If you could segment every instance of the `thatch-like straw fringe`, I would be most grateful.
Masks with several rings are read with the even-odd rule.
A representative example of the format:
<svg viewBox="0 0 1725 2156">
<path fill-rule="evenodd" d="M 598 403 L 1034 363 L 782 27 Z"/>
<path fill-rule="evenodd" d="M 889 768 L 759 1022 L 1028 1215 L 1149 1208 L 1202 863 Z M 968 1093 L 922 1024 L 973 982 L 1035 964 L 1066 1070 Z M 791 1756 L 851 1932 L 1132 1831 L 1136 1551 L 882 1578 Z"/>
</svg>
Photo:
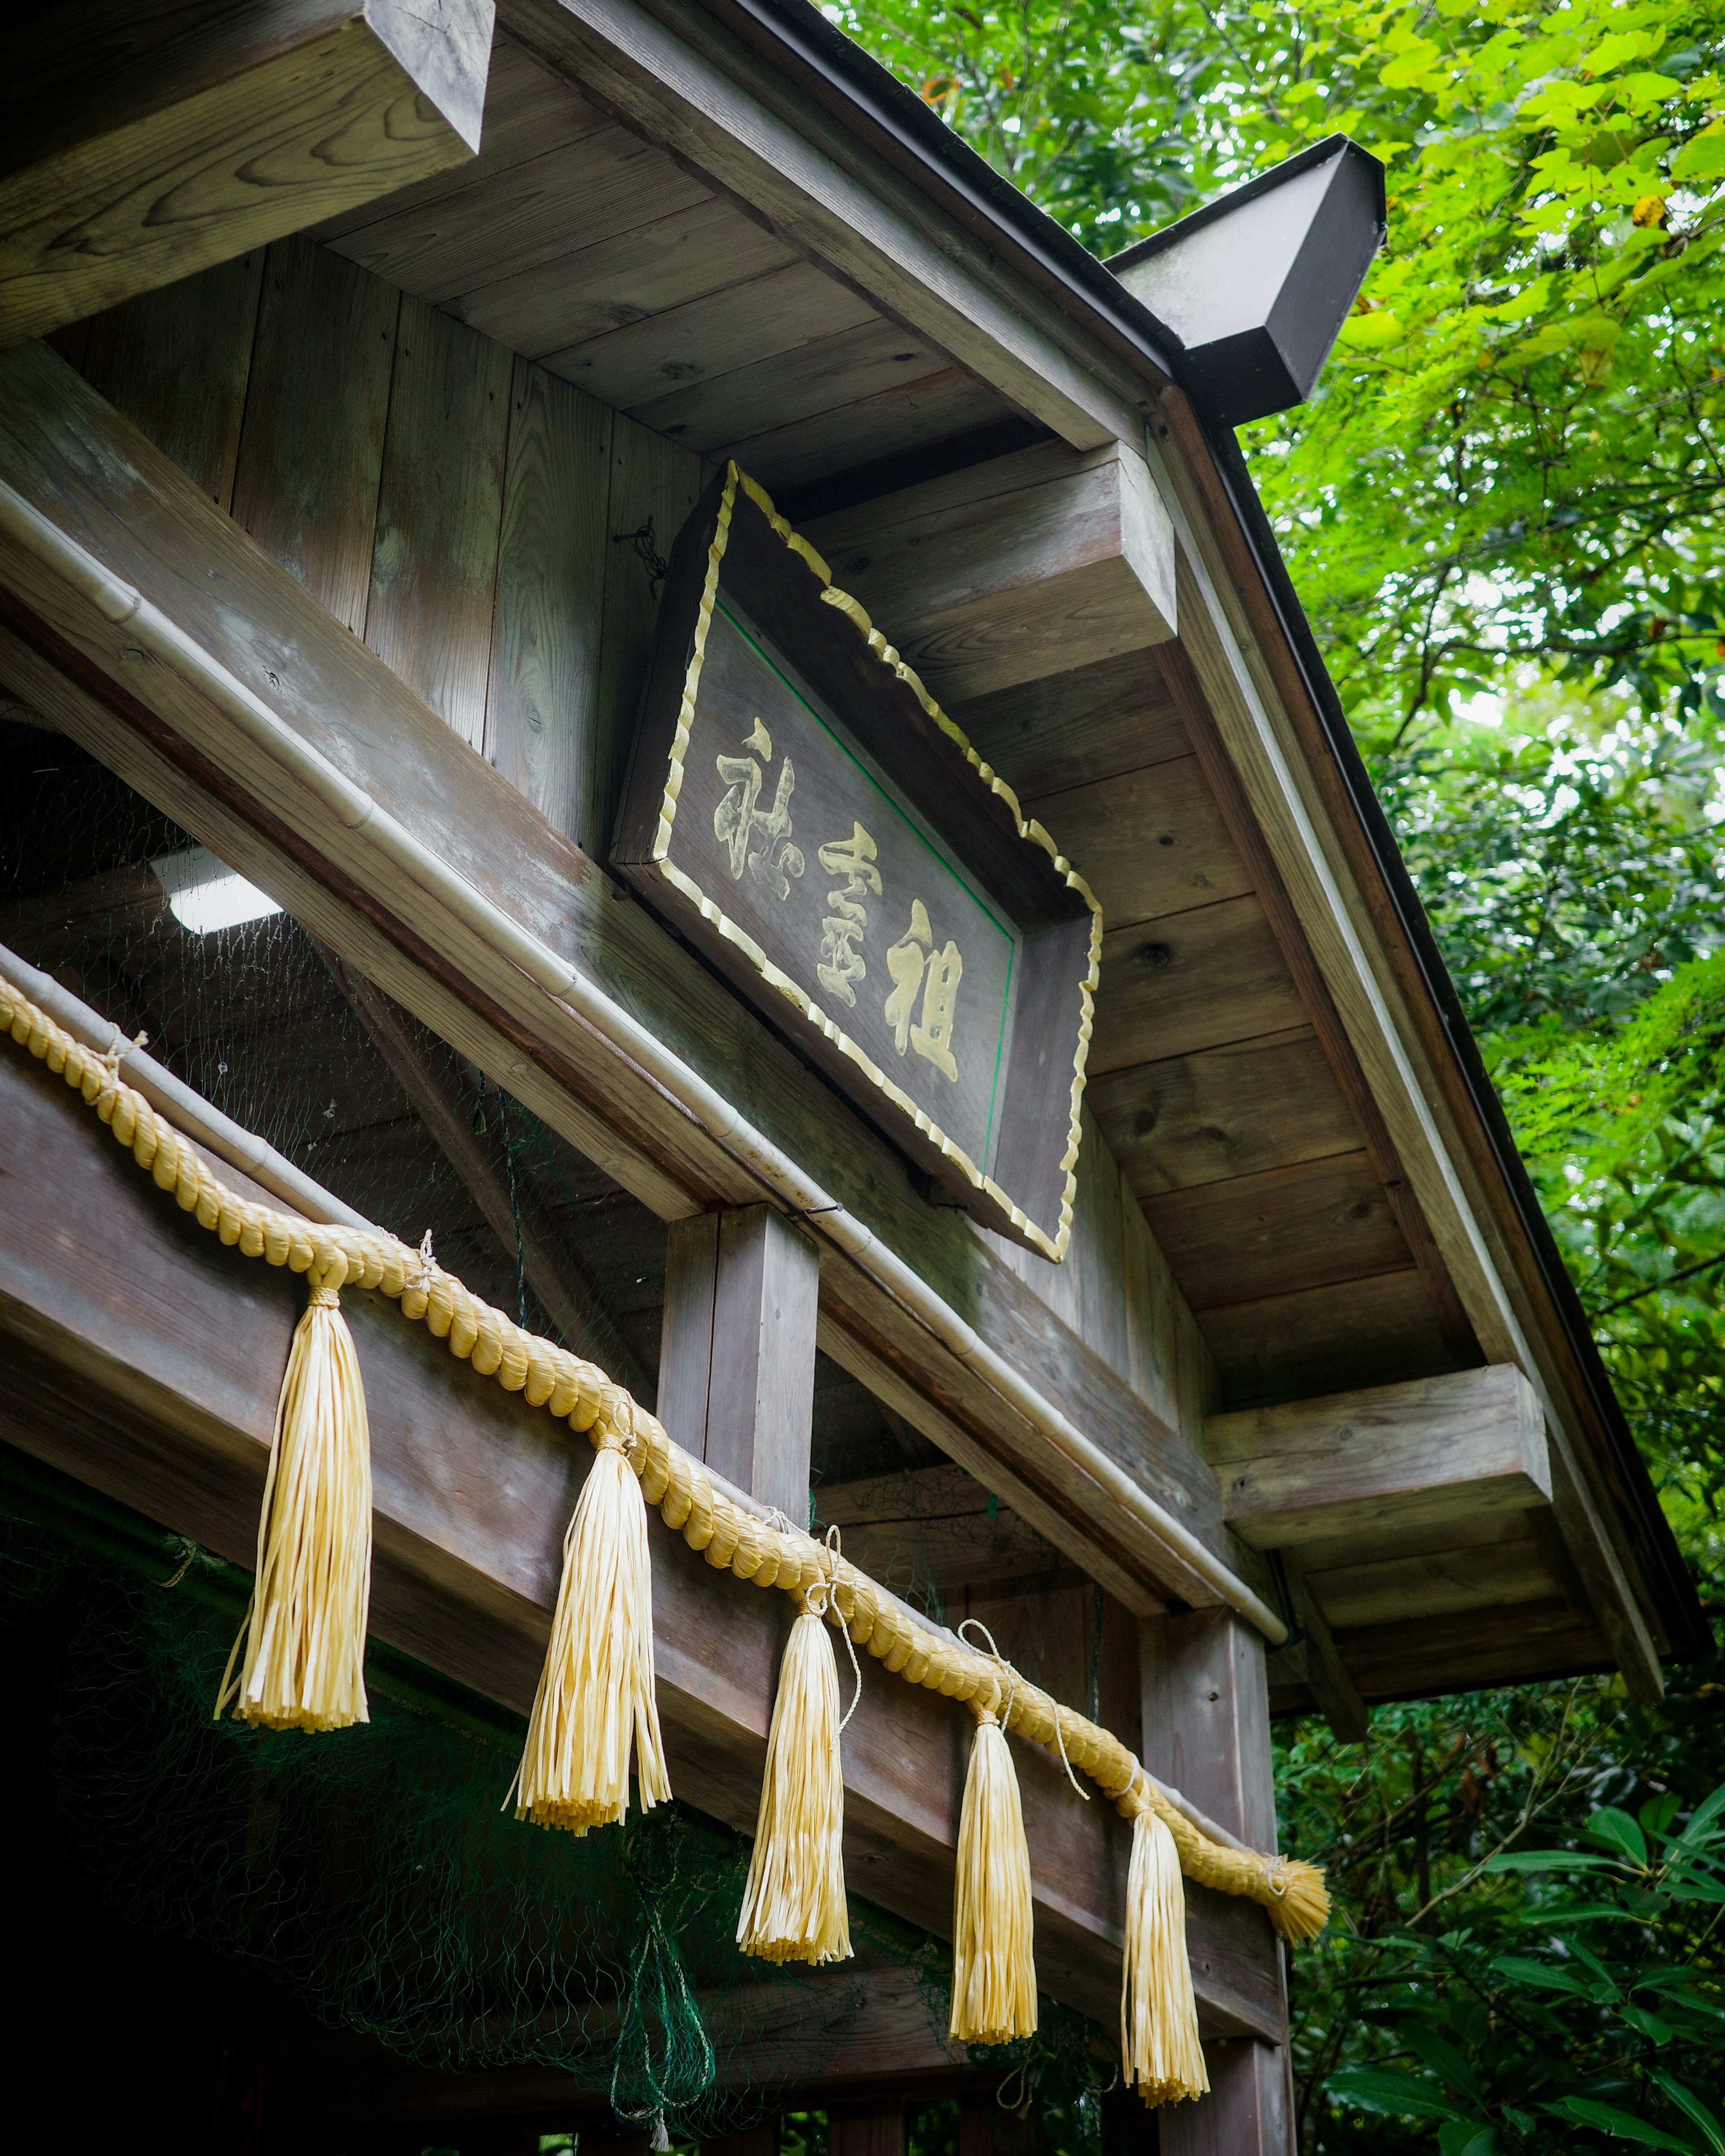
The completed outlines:
<svg viewBox="0 0 1725 2156">
<path fill-rule="evenodd" d="M 563 1568 L 550 1642 L 531 1715 L 526 1742 L 514 1789 L 518 1818 L 583 1835 L 592 1827 L 619 1822 L 627 1814 L 631 1749 L 635 1751 L 639 1806 L 644 1812 L 670 1798 L 655 1694 L 649 1553 L 641 1489 L 617 1438 L 601 1445 L 566 1535 Z"/>
<path fill-rule="evenodd" d="M 1209 2087 L 1201 2046 L 1185 1932 L 1183 1886 L 1174 1839 L 1161 1818 L 1147 1809 L 1135 1820 L 1128 1881 L 1121 2035 L 1123 2077 L 1153 2107 L 1203 2095 Z"/>
<path fill-rule="evenodd" d="M 825 1963 L 851 1956 L 842 1861 L 843 1785 L 839 1750 L 839 1689 L 832 1639 L 820 1615 L 805 1607 L 796 1619 L 783 1656 L 771 1726 L 754 1846 L 737 1938 L 743 1952 L 775 1962 Z"/>
<path fill-rule="evenodd" d="M 953 2041 L 997 2045 L 1035 2033 L 1038 2017 L 1029 1863 L 1017 1776 L 1006 1738 L 991 1708 L 979 1712 L 964 1791 L 956 1866 L 953 1928 L 954 1959 L 949 2034 Z"/>
<path fill-rule="evenodd" d="M 218 1718 L 231 1702 L 237 1717 L 263 1727 L 320 1731 L 341 1729 L 369 1720 L 363 1675 L 371 1578 L 372 1508 L 368 1425 L 357 1356 L 337 1296 L 347 1268 L 340 1256 L 312 1286 L 308 1306 L 295 1329 L 279 1401 L 259 1530 L 254 1590 L 244 1625 L 224 1674 L 214 1711 Z M 233 1664 L 244 1650 L 237 1681 Z"/>
</svg>

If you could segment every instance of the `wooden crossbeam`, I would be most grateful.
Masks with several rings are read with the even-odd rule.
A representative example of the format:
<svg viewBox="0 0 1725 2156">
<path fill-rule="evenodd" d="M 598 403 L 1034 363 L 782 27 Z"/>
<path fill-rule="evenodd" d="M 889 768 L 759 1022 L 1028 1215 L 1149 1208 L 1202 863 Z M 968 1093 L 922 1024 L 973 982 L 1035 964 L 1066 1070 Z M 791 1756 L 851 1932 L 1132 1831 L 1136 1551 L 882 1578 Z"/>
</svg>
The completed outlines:
<svg viewBox="0 0 1725 2156">
<path fill-rule="evenodd" d="M 61 0 L 8 39 L 0 174 L 0 345 L 39 334 L 218 262 L 471 157 L 479 143 L 494 14 L 493 0 Z"/>
<path fill-rule="evenodd" d="M 1553 1491 L 1543 1414 L 1533 1390 L 1518 1368 L 1507 1363 L 1351 1394 L 1209 1417 L 1204 1424 L 1204 1449 L 1223 1479 L 1224 1512 L 1231 1529 L 1255 1548 L 1281 1548 L 1334 1536 L 1449 1522 L 1479 1514 L 1549 1506 Z"/>
<path fill-rule="evenodd" d="M 226 1250 L 138 1169 L 61 1080 L 10 1045 L 0 1060 L 0 1173 L 6 1179 L 8 1234 L 0 1241 L 0 1437 L 239 1563 L 250 1563 L 277 1393 L 304 1291 L 294 1276 Z M 520 1712 L 531 1703 L 561 1573 L 562 1537 L 591 1455 L 547 1414 L 482 1378 L 375 1294 L 343 1296 L 366 1382 L 376 1507 L 372 1631 L 429 1666 Z M 752 1832 L 788 1600 L 716 1572 L 677 1537 L 655 1527 L 651 1537 L 658 1693 L 674 1787 L 726 1825 Z M 854 1891 L 919 1925 L 943 1931 L 948 1922 L 968 1727 L 950 1703 L 865 1664 L 861 1703 L 845 1736 L 846 1871 Z M 1055 1758 L 1017 1747 L 1033 1872 L 1041 1987 L 1107 2024 L 1117 2015 L 1128 1833 L 1111 1807 L 1074 1797 Z M 1282 2026 L 1276 1943 L 1257 1905 L 1192 1887 L 1188 1906 L 1203 2015 L 1213 2032 L 1278 2035 Z"/>
<path fill-rule="evenodd" d="M 1174 543 L 1168 515 L 1137 452 L 1118 442 L 1085 454 L 1055 444 L 1022 451 L 810 522 L 804 535 L 826 556 L 834 583 L 860 598 L 935 695 L 948 702 L 978 696 L 1169 639 L 1175 631 Z"/>
</svg>

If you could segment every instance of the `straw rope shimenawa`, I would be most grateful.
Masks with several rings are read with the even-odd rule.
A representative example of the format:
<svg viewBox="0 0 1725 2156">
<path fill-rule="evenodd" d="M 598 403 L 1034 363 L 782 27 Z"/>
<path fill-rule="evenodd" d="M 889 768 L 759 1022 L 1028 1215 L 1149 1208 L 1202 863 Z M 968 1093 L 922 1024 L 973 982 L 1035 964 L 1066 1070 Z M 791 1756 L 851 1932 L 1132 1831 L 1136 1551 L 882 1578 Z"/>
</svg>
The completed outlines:
<svg viewBox="0 0 1725 2156">
<path fill-rule="evenodd" d="M 970 1705 L 999 1697 L 1000 1668 L 987 1656 L 923 1625 L 856 1567 L 798 1532 L 761 1521 L 715 1487 L 703 1467 L 670 1440 L 657 1419 L 596 1366 L 521 1328 L 413 1247 L 382 1231 L 316 1223 L 244 1197 L 224 1183 L 194 1146 L 117 1075 L 116 1061 L 79 1042 L 9 981 L 0 976 L 0 1028 L 74 1088 L 160 1187 L 228 1247 L 313 1278 L 383 1292 L 474 1367 L 624 1459 L 639 1481 L 644 1500 L 714 1567 L 805 1599 L 824 1583 L 827 1617 L 902 1680 Z M 1093 1780 L 1128 1819 L 1151 1812 L 1166 1826 L 1186 1878 L 1264 1905 L 1279 1936 L 1295 1943 L 1315 1937 L 1328 1919 L 1329 1901 L 1321 1871 L 1301 1861 L 1273 1856 L 1213 1840 L 1164 1793 L 1119 1739 L 1027 1682 L 1018 1682 L 1000 1718 L 1022 1736 L 1060 1754 Z"/>
</svg>

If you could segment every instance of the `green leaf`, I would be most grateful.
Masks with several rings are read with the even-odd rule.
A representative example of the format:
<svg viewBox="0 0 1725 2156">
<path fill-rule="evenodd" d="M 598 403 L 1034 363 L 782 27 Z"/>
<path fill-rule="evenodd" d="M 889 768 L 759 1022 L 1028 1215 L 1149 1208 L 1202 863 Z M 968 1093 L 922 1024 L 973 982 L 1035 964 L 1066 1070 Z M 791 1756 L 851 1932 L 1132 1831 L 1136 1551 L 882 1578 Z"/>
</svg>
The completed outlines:
<svg viewBox="0 0 1725 2156">
<path fill-rule="evenodd" d="M 1627 2004 L 1619 2008 L 1623 2020 L 1657 2046 L 1662 2046 L 1670 2041 L 1676 2033 L 1671 2025 L 1651 2010 Z"/>
<path fill-rule="evenodd" d="M 1684 1847 L 1692 1848 L 1709 1837 L 1709 1830 L 1725 1807 L 1725 1784 L 1712 1791 L 1696 1809 L 1682 1832 L 1677 1838 Z M 1725 131 L 1717 138 L 1725 142 Z"/>
<path fill-rule="evenodd" d="M 1587 2098 L 1570 2097 L 1558 2108 L 1578 2123 L 1591 2126 L 1616 2138 L 1630 2140 L 1651 2148 L 1677 2152 L 1679 2156 L 1696 2156 L 1696 2143 L 1679 2138 L 1610 2105 Z"/>
<path fill-rule="evenodd" d="M 1725 2129 L 1712 2112 L 1683 2084 L 1665 2071 L 1656 2068 L 1651 2077 L 1675 2105 L 1701 2128 L 1714 2156 L 1725 2156 Z"/>
<path fill-rule="evenodd" d="M 1593 1814 L 1585 1830 L 1592 1839 L 1622 1851 L 1638 1867 L 1645 1866 L 1647 1856 L 1647 1843 L 1639 1824 L 1627 1814 L 1614 1807 L 1605 1807 Z M 1592 322 L 1578 325 L 1578 333 L 1582 328 L 1593 329 Z"/>
<path fill-rule="evenodd" d="M 1671 162 L 1672 178 L 1683 182 L 1705 182 L 1725 176 L 1725 130 L 1717 133 L 1709 131 L 1690 141 Z"/>
<path fill-rule="evenodd" d="M 1498 1955 L 1489 1966 L 1514 1983 L 1528 1984 L 1590 1999 L 1595 1995 L 1594 1987 L 1569 1972 L 1516 1956 Z"/>
<path fill-rule="evenodd" d="M 1327 2087 L 1332 2097 L 1355 2107 L 1394 2116 L 1465 2121 L 1471 2115 L 1431 2083 L 1392 2069 L 1358 2066 L 1343 2069 L 1331 2076 Z"/>
</svg>

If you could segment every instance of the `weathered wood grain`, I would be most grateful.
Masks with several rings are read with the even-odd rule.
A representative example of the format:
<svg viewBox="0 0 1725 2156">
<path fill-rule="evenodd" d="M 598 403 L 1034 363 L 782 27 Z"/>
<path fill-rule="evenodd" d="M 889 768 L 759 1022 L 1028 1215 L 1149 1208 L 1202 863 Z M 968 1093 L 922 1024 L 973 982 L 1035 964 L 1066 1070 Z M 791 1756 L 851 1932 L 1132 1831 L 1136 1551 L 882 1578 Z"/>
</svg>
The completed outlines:
<svg viewBox="0 0 1725 2156">
<path fill-rule="evenodd" d="M 428 9 L 396 0 L 265 0 L 242 8 L 220 0 L 97 0 L 97 5 L 39 10 L 9 49 L 0 183 L 0 342 L 28 337 L 258 248 L 324 215 L 469 158 L 477 143 L 493 19 L 491 0 L 439 0 Z"/>
<path fill-rule="evenodd" d="M 963 1218 L 920 1199 L 898 1158 L 631 902 L 620 902 L 587 859 L 421 706 L 367 647 L 338 630 L 304 592 L 40 346 L 0 359 L 0 474 L 182 619 L 188 633 L 267 698 L 287 726 L 345 765 L 477 889 L 593 975 L 911 1263 L 1009 1360 L 1199 1537 L 1222 1537 L 1214 1474 L 1190 1445 L 984 1249 Z M 664 1218 L 760 1197 L 752 1174 L 603 1040 L 525 980 L 305 793 L 173 669 L 130 666 L 124 636 L 16 547 L 0 549 L 8 629 L 0 633 L 4 674 L 140 789 L 282 901 L 316 932 Z M 958 1430 L 990 1462 L 1013 1464 L 1017 1487 L 1001 1494 L 1070 1556 L 1143 1608 L 1167 1571 L 1194 1600 L 1213 1592 L 859 1267 L 835 1253 L 822 1294 L 835 1323 L 865 1340 L 930 1423 Z M 644 603 L 652 593 L 639 561 L 629 558 Z"/>
<path fill-rule="evenodd" d="M 264 259 L 259 249 L 163 289 L 145 292 L 91 320 L 80 371 L 102 396 L 161 448 L 223 511 L 230 508 L 257 324 Z"/>
<path fill-rule="evenodd" d="M 1034 795 L 1021 804 L 1051 832 L 1097 896 L 1106 927 L 1114 930 L 1250 893 L 1252 880 L 1218 813 L 1199 761 L 1189 755 L 1063 790 Z"/>
<path fill-rule="evenodd" d="M 512 369 L 511 357 L 501 347 L 411 298 L 403 298 L 390 402 L 364 633 L 367 644 L 470 747 L 483 752 Z"/>
<path fill-rule="evenodd" d="M 378 493 L 400 305 L 399 292 L 320 246 L 293 238 L 272 245 L 266 258 L 255 353 L 234 492 L 234 518 L 350 630 L 363 633 L 369 594 Z"/>
<path fill-rule="evenodd" d="M 791 249 L 729 200 L 713 196 L 691 207 L 465 292 L 449 305 L 462 319 L 562 374 L 562 354 L 611 332 L 790 265 L 798 259 Z"/>
<path fill-rule="evenodd" d="M 1280 1568 L 1294 1630 L 1293 1637 L 1281 1651 L 1300 1668 L 1317 1707 L 1338 1741 L 1348 1743 L 1363 1743 L 1369 1732 L 1369 1714 L 1336 1643 L 1327 1609 L 1309 1578 L 1299 1548 L 1284 1549 Z"/>
<path fill-rule="evenodd" d="M 1153 656 L 1135 650 L 947 706 L 949 713 L 980 753 L 1024 799 L 1132 772 L 1187 754 L 1190 745 Z"/>
<path fill-rule="evenodd" d="M 1548 1603 L 1562 1592 L 1543 1544 L 1532 1532 L 1514 1539 L 1431 1552 L 1418 1557 L 1384 1559 L 1307 1573 L 1307 1583 L 1336 1630 L 1352 1631 L 1423 1617 L 1446 1617 L 1472 1610 L 1507 1609 L 1519 1604 Z"/>
<path fill-rule="evenodd" d="M 1197 1189 L 1158 1194 L 1146 1205 L 1147 1218 L 1193 1309 L 1200 1315 L 1211 1307 L 1399 1270 L 1409 1261 L 1405 1241 L 1368 1160 L 1362 1152 L 1266 1171 Z"/>
<path fill-rule="evenodd" d="M 1256 896 L 1240 896 L 1105 935 L 1089 1070 L 1092 1080 L 1106 1073 L 1301 1025 L 1306 1014 Z"/>
<path fill-rule="evenodd" d="M 896 384 L 848 404 L 839 404 L 752 436 L 723 444 L 723 451 L 773 494 L 834 478 L 987 425 L 1001 417 L 997 399 L 959 368 L 946 367 L 908 382 Z"/>
<path fill-rule="evenodd" d="M 1578 1614 L 1556 1596 L 1546 1602 L 1516 1602 L 1499 1611 L 1477 1608 L 1445 1616 L 1420 1617 L 1338 1632 L 1337 1643 L 1364 1699 L 1369 1702 L 1434 1696 L 1528 1680 L 1509 1671 L 1537 1671 L 1546 1679 L 1609 1669 L 1615 1661 L 1610 1645 L 1594 1618 Z"/>
<path fill-rule="evenodd" d="M 943 1595 L 969 1584 L 1019 1578 L 1055 1571 L 1061 1563 L 1060 1552 L 1009 1509 L 999 1506 L 983 1485 L 955 1465 L 906 1471 L 836 1484 L 822 1484 L 813 1492 L 815 1532 L 835 1524 L 842 1529 L 844 1553 L 872 1576 L 907 1595 L 931 1587 Z"/>
<path fill-rule="evenodd" d="M 721 1214 L 713 1301 L 711 1362 L 702 1457 L 726 1479 L 799 1525 L 807 1519 L 819 1279 L 819 1255 L 808 1237 L 775 1211 L 762 1204 Z"/>
<path fill-rule="evenodd" d="M 483 181 L 361 226 L 331 242 L 336 250 L 433 305 L 454 300 L 465 292 L 563 256 L 573 249 L 646 224 L 707 198 L 709 190 L 629 130 L 605 122 Z"/>
<path fill-rule="evenodd" d="M 506 0 L 510 29 L 777 224 L 800 250 L 830 264 L 899 319 L 931 337 L 994 388 L 993 413 L 1002 393 L 1081 447 L 1136 433 L 1148 398 L 1115 355 L 1091 349 L 1082 360 L 1058 308 L 993 260 L 985 244 L 880 160 L 830 127 L 819 126 L 812 141 L 806 100 L 792 119 L 793 94 L 708 15 L 681 6 L 655 15 L 622 0 Z"/>
<path fill-rule="evenodd" d="M 839 332 L 879 321 L 874 307 L 812 264 L 796 259 L 751 278 L 735 275 L 722 286 L 622 326 L 611 326 L 586 341 L 570 341 L 554 354 L 553 370 L 613 406 L 632 410 L 674 400 L 698 385 L 710 391 L 717 380 L 809 347 Z M 672 432 L 649 408 L 636 413 L 660 432 Z M 680 415 L 686 420 L 700 414 L 698 402 Z M 579 280 L 581 257 L 568 265 Z M 732 434 L 756 431 L 755 427 L 737 426 Z M 684 218 L 704 214 L 704 204 Z M 729 216 L 745 224 L 733 208 Z"/>
<path fill-rule="evenodd" d="M 916 485 L 892 496 L 812 521 L 805 534 L 828 559 L 835 582 L 858 597 L 937 696 L 963 701 L 1162 641 L 1174 633 L 1173 535 L 1140 457 L 1123 444 L 1081 455 L 1051 444 Z"/>
<path fill-rule="evenodd" d="M 607 521 L 611 492 L 612 414 L 604 408 L 523 360 L 515 363 L 485 726 L 489 759 L 556 828 L 580 842 L 588 819 L 600 674 L 603 594 L 609 560 Z"/>
<path fill-rule="evenodd" d="M 399 187 L 311 226 L 305 236 L 315 242 L 331 242 L 357 229 L 482 184 L 535 157 L 563 146 L 609 124 L 607 117 L 557 74 L 498 28 L 495 32 L 490 64 L 485 87 L 483 124 L 477 154 L 465 162 Z"/>
<path fill-rule="evenodd" d="M 1150 1194 L 1215 1184 L 1238 1175 L 1360 1150 L 1360 1135 L 1319 1043 L 1310 1028 L 1301 1028 L 1107 1073 L 1090 1081 L 1086 1096 L 1132 1188 Z"/>
<path fill-rule="evenodd" d="M 0 1143 L 8 1194 L 8 1234 L 0 1248 L 0 1353 L 7 1440 L 240 1563 L 249 1560 L 277 1389 L 303 1291 L 295 1277 L 228 1252 L 140 1172 L 59 1079 L 14 1050 L 0 1060 Z M 413 1655 L 520 1712 L 530 1703 L 559 1579 L 562 1532 L 584 1473 L 588 1448 L 518 1397 L 479 1377 L 378 1297 L 354 1292 L 343 1299 L 367 1380 L 377 1513 L 373 1629 Z M 675 1784 L 727 1824 L 752 1828 L 773 1682 L 789 1604 L 716 1573 L 677 1537 L 656 1528 L 651 1537 L 659 1695 Z M 937 1930 L 946 1928 L 967 1732 L 948 1703 L 871 1671 L 845 1741 L 847 1872 L 856 1891 Z M 1116 2000 L 1127 1835 L 1110 1807 L 1072 1803 L 1057 1761 L 1020 1748 L 1019 1765 L 1038 1906 L 1039 1975 L 1050 1993 L 1104 2018 Z M 1274 1953 L 1202 1983 L 1221 2024 L 1264 2025 Z M 100 1224 L 89 1246 L 68 1222 Z M 1205 1911 L 1193 1909 L 1194 1935 L 1204 1944 Z"/>
<path fill-rule="evenodd" d="M 1271 1548 L 1352 1534 L 1373 1534 L 1502 1511 L 1519 1514 L 1550 1502 L 1551 1481 L 1543 1409 L 1527 1380 L 1513 1365 L 1498 1365 L 1369 1390 L 1213 1416 L 1204 1424 L 1204 1448 L 1222 1478 L 1224 1512 L 1234 1531 L 1258 1548 Z"/>
<path fill-rule="evenodd" d="M 1454 1363 L 1415 1268 L 1210 1308 L 1199 1320 L 1221 1376 L 1221 1404 L 1230 1408 L 1278 1402 L 1452 1372 Z"/>
</svg>

